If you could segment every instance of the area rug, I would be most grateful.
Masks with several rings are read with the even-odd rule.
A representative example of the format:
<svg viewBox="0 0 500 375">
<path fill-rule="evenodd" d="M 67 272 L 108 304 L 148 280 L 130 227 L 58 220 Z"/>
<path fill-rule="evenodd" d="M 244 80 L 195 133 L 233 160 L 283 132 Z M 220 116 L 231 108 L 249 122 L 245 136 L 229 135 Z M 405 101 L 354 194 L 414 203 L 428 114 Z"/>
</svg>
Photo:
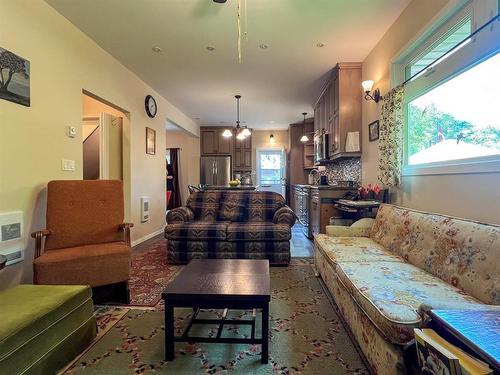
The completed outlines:
<svg viewBox="0 0 500 375">
<path fill-rule="evenodd" d="M 132 309 L 83 355 L 65 374 L 224 374 L 228 373 L 239 374 L 368 374 L 365 366 L 321 285 L 309 263 L 293 261 L 289 267 L 271 267 L 272 302 L 270 308 L 270 359 L 267 365 L 260 364 L 260 345 L 196 344 L 176 343 L 175 361 L 164 362 L 164 319 L 162 310 Z M 249 327 L 231 325 L 225 326 L 223 337 L 244 337 L 250 334 Z M 176 311 L 176 330 L 179 335 L 191 311 L 185 309 Z M 216 326 L 201 326 L 189 333 L 209 335 L 216 335 Z M 252 312 L 232 311 L 234 318 L 245 318 Z M 203 312 L 207 316 L 219 316 L 222 311 L 211 310 Z"/>
<path fill-rule="evenodd" d="M 136 306 L 146 306 L 153 307 L 160 301 L 162 292 L 170 281 L 172 281 L 181 270 L 182 266 L 170 265 L 166 262 L 167 257 L 166 253 L 167 251 L 166 240 L 162 239 L 153 243 L 149 248 L 142 251 L 133 253 L 131 263 L 131 276 L 129 281 L 130 295 L 131 300 L 129 305 Z"/>
</svg>

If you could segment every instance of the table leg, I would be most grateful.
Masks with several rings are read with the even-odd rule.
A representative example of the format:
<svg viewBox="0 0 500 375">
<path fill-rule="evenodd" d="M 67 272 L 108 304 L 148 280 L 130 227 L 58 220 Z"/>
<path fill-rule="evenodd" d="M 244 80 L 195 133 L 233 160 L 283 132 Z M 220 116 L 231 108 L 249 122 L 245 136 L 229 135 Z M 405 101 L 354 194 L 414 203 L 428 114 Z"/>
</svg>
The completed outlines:
<svg viewBox="0 0 500 375">
<path fill-rule="evenodd" d="M 174 350 L 175 352 L 174 331 L 174 307 L 166 302 L 165 303 L 165 361 L 171 361 L 175 358 Z"/>
<path fill-rule="evenodd" d="M 269 329 L 269 303 L 265 303 L 262 310 L 262 340 L 261 359 L 261 363 L 266 364 L 268 363 L 268 358 L 269 356 L 268 351 Z"/>
</svg>

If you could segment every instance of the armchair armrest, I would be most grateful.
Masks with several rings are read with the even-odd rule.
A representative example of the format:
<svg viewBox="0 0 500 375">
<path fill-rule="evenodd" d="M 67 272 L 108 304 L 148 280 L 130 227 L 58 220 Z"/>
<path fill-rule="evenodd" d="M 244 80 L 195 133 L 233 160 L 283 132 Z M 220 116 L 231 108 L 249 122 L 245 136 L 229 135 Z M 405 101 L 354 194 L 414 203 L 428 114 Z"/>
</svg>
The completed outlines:
<svg viewBox="0 0 500 375">
<path fill-rule="evenodd" d="M 125 240 L 128 246 L 131 246 L 130 229 L 130 228 L 134 227 L 134 224 L 132 223 L 123 223 L 119 225 L 119 230 L 124 231 L 125 235 Z"/>
<path fill-rule="evenodd" d="M 344 226 L 330 225 L 326 225 L 326 234 L 331 237 L 369 237 L 370 235 L 371 228 L 350 227 Z"/>
<path fill-rule="evenodd" d="M 286 206 L 279 208 L 274 214 L 273 219 L 273 223 L 278 224 L 286 224 L 290 226 L 291 227 L 295 224 L 297 217 L 296 215 L 290 207 Z"/>
<path fill-rule="evenodd" d="M 167 224 L 179 223 L 188 222 L 194 220 L 194 214 L 192 210 L 190 208 L 183 206 L 184 207 L 179 207 L 172 210 L 168 211 L 166 218 Z"/>
<path fill-rule="evenodd" d="M 45 229 L 43 230 L 36 231 L 32 233 L 31 232 L 31 237 L 35 239 L 35 259 L 39 257 L 41 255 L 42 251 L 43 239 L 51 234 L 50 230 Z"/>
</svg>

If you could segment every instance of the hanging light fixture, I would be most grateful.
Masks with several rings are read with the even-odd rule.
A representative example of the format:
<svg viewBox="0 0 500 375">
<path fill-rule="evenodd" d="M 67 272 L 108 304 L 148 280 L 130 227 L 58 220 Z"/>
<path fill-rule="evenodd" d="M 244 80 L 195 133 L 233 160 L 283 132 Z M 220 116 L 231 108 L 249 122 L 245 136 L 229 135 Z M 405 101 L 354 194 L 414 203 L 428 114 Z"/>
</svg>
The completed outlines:
<svg viewBox="0 0 500 375">
<path fill-rule="evenodd" d="M 226 128 L 222 134 L 223 137 L 228 138 L 232 137 L 233 134 L 232 134 L 231 130 L 227 129 Z"/>
<path fill-rule="evenodd" d="M 275 144 L 275 141 L 274 134 L 271 133 L 269 137 L 269 143 L 271 144 Z"/>
<path fill-rule="evenodd" d="M 248 130 L 248 126 L 247 128 L 246 124 L 242 131 L 242 135 L 243 134 L 245 138 L 251 135 L 251 132 L 249 128 Z"/>
<path fill-rule="evenodd" d="M 240 123 L 240 103 L 241 95 L 235 95 L 235 97 L 237 101 L 237 115 L 236 128 L 235 133 L 236 131 L 236 137 L 238 140 L 242 140 L 246 139 L 246 135 L 244 133 L 244 129 L 241 128 Z"/>
<path fill-rule="evenodd" d="M 300 138 L 300 142 L 305 143 L 309 141 L 309 138 L 305 134 Z M 305 129 L 306 115 L 308 114 L 305 112 L 302 113 L 303 117 L 303 129 Z"/>
</svg>

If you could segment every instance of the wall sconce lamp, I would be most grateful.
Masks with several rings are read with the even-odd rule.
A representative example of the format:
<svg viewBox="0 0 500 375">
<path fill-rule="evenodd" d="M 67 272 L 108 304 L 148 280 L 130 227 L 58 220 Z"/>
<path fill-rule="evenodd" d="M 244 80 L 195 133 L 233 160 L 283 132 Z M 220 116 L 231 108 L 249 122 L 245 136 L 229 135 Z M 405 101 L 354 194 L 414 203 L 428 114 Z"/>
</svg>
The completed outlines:
<svg viewBox="0 0 500 375">
<path fill-rule="evenodd" d="M 365 96 L 364 95 L 365 100 L 372 100 L 376 102 L 374 103 L 378 103 L 381 99 L 381 96 L 380 91 L 378 88 L 374 90 L 373 89 L 374 81 L 372 80 L 367 80 L 362 82 L 362 85 Z"/>
<path fill-rule="evenodd" d="M 270 144 L 274 144 L 275 143 L 275 139 L 273 134 L 270 134 L 269 138 L 269 142 Z"/>
</svg>

